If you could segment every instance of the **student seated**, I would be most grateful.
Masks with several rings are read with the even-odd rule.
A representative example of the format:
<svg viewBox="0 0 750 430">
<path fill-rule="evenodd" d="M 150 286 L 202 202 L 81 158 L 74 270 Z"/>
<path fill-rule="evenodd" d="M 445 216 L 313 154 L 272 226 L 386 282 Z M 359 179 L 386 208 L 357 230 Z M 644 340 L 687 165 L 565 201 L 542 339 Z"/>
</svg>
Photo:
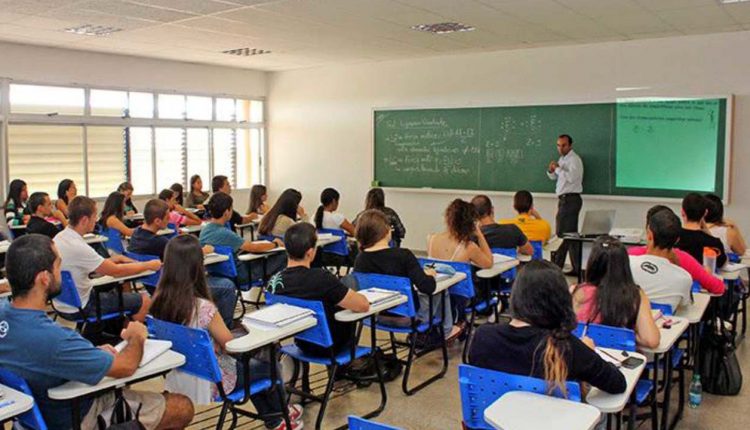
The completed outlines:
<svg viewBox="0 0 750 430">
<path fill-rule="evenodd" d="M 7 225 L 10 227 L 22 225 L 26 224 L 30 220 L 30 215 L 25 213 L 28 196 L 28 191 L 26 183 L 22 180 L 18 179 L 14 179 L 10 184 L 8 193 L 3 208 Z"/>
<path fill-rule="evenodd" d="M 354 226 L 348 221 L 344 215 L 335 211 L 338 209 L 340 194 L 334 188 L 327 188 L 322 191 L 320 198 L 321 204 L 315 213 L 314 222 L 317 229 L 329 229 L 344 230 L 349 236 L 354 236 Z"/>
<path fill-rule="evenodd" d="M 516 249 L 519 253 L 527 255 L 532 255 L 534 251 L 531 245 L 522 231 L 515 224 L 499 224 L 494 221 L 494 208 L 491 201 L 487 195 L 478 195 L 473 198 L 471 202 L 477 212 L 479 219 L 480 228 L 490 248 L 507 248 Z"/>
<path fill-rule="evenodd" d="M 428 236 L 428 254 L 429 258 L 459 262 L 468 262 L 482 269 L 491 268 L 494 262 L 491 250 L 482 232 L 476 223 L 478 219 L 477 213 L 473 205 L 460 199 L 456 199 L 450 203 L 445 212 L 446 231 Z M 459 336 L 463 331 L 462 326 L 465 322 L 465 315 L 463 311 L 466 304 L 464 299 L 455 296 L 444 302 L 452 302 L 452 306 L 446 306 L 445 319 L 443 325 L 447 339 L 452 339 Z M 459 325 L 453 326 L 455 316 L 458 320 Z"/>
<path fill-rule="evenodd" d="M 233 215 L 233 200 L 231 196 L 222 192 L 216 192 L 206 206 L 210 221 L 202 229 L 199 237 L 201 245 L 224 246 L 231 247 L 236 256 L 241 251 L 252 253 L 262 253 L 284 245 L 280 239 L 275 239 L 272 243 L 264 242 L 253 242 L 245 240 L 233 231 L 224 226 Z M 252 281 L 261 280 L 263 273 L 259 264 L 252 264 L 252 273 L 248 273 L 248 265 L 236 259 L 239 285 L 248 284 Z M 284 254 L 279 252 L 268 257 L 266 263 L 268 275 L 275 273 L 283 268 L 285 264 Z"/>
<path fill-rule="evenodd" d="M 724 283 L 722 279 L 707 272 L 701 263 L 686 252 L 676 248 L 672 248 L 668 258 L 672 263 L 678 265 L 690 274 L 693 280 L 698 282 L 702 288 L 711 293 L 716 294 L 723 294 L 725 289 Z M 665 210 L 673 213 L 671 209 L 662 205 L 656 205 L 649 209 L 646 218 L 646 226 L 648 226 L 648 220 L 654 214 L 660 211 Z M 628 254 L 632 256 L 637 256 L 646 254 L 648 250 L 646 245 L 637 247 L 628 247 Z"/>
<path fill-rule="evenodd" d="M 212 189 L 213 195 L 220 192 L 231 196 L 231 185 L 227 177 L 223 175 L 218 175 L 213 177 L 212 182 Z M 234 229 L 235 225 L 246 224 L 254 219 L 249 216 L 243 216 L 233 210 L 231 219 L 228 221 L 232 229 Z M 204 203 L 204 207 L 209 203 L 212 197 Z"/>
<path fill-rule="evenodd" d="M 162 263 L 157 260 L 146 262 L 136 262 L 124 256 L 116 255 L 106 259 L 97 254 L 83 239 L 83 235 L 93 231 L 96 223 L 96 201 L 84 196 L 76 196 L 69 205 L 70 218 L 68 227 L 56 235 L 54 240 L 63 261 L 62 269 L 70 272 L 77 288 L 83 309 L 92 316 L 96 310 L 95 300 L 90 300 L 93 287 L 89 274 L 94 273 L 116 277 L 120 277 L 138 274 L 145 271 L 158 271 Z M 134 320 L 144 322 L 151 301 L 147 294 L 123 293 L 123 310 L 132 312 Z M 119 311 L 119 301 L 117 292 L 112 289 L 99 294 L 102 315 Z M 55 309 L 76 318 L 79 310 L 54 299 Z"/>
<path fill-rule="evenodd" d="M 0 367 L 16 373 L 27 382 L 48 428 L 53 429 L 70 429 L 72 425 L 72 402 L 50 400 L 47 390 L 73 380 L 93 386 L 100 383 L 104 377 L 121 378 L 132 376 L 138 369 L 147 335 L 146 327 L 138 322 L 130 322 L 120 335 L 128 344 L 122 352 L 117 353 L 111 346 L 95 347 L 76 332 L 58 325 L 47 316 L 47 301 L 60 294 L 61 274 L 61 256 L 52 241 L 45 236 L 28 233 L 12 243 L 7 253 L 7 272 L 14 299 L 11 304 L 0 308 L 0 325 L 7 328 L 0 343 Z M 122 393 L 134 411 L 140 409 L 138 420 L 148 429 L 174 429 L 187 427 L 193 416 L 193 405 L 185 396 L 177 394 L 135 391 L 125 387 Z M 79 402 L 82 420 L 81 428 L 85 430 L 97 429 L 97 415 L 107 415 L 116 401 L 112 391 L 97 397 L 83 399 Z M 78 224 L 77 209 L 71 208 L 71 216 Z"/>
<path fill-rule="evenodd" d="M 562 272 L 558 267 L 547 261 L 532 261 L 519 271 L 510 300 L 511 321 L 507 324 L 485 324 L 478 328 L 471 344 L 468 363 L 475 366 L 514 374 L 541 378 L 548 382 L 550 390 L 558 388 L 565 392 L 565 381 L 587 383 L 613 395 L 623 393 L 627 387 L 625 376 L 613 365 L 603 360 L 594 350 L 594 342 L 588 338 L 579 339 L 570 333 L 576 328 L 576 318 L 567 284 Z"/>
<path fill-rule="evenodd" d="M 165 250 L 169 242 L 168 237 L 157 235 L 158 231 L 167 227 L 170 212 L 167 203 L 159 199 L 153 199 L 148 201 L 144 209 L 144 224 L 135 229 L 128 246 L 128 251 L 140 254 L 157 256 L 164 262 Z M 234 284 L 230 279 L 219 277 L 208 277 L 208 284 L 215 303 L 225 324 L 231 327 L 237 298 L 237 292 Z M 202 249 L 204 254 L 212 253 L 215 249 L 210 245 L 205 245 Z"/>
<path fill-rule="evenodd" d="M 685 251 L 702 264 L 703 260 L 704 247 L 713 248 L 718 254 L 716 266 L 718 268 L 722 266 L 726 263 L 727 259 L 723 244 L 719 238 L 712 236 L 705 223 L 705 218 L 708 212 L 708 202 L 703 196 L 697 193 L 689 193 L 683 198 L 682 205 L 682 212 L 683 224 L 676 247 Z"/>
<path fill-rule="evenodd" d="M 516 224 L 530 241 L 539 241 L 543 243 L 547 242 L 551 236 L 551 225 L 545 220 L 542 217 L 533 205 L 533 197 L 529 191 L 522 190 L 517 192 L 514 196 L 513 203 L 514 210 L 519 214 L 514 218 L 508 219 L 503 219 L 498 222 L 501 224 Z"/>
<path fill-rule="evenodd" d="M 168 188 L 174 192 L 175 203 L 180 206 L 184 208 L 184 190 L 182 184 L 178 183 L 174 183 Z"/>
<path fill-rule="evenodd" d="M 132 199 L 134 188 L 130 182 L 123 182 L 118 186 L 117 191 L 121 193 L 125 196 L 125 203 L 124 214 L 130 216 L 135 214 L 139 212 L 138 211 L 137 207 L 133 204 Z"/>
<path fill-rule="evenodd" d="M 350 347 L 356 325 L 355 323 L 337 321 L 334 316 L 339 310 L 348 309 L 354 312 L 365 312 L 369 310 L 369 303 L 366 297 L 346 287 L 336 276 L 321 268 L 309 268 L 315 257 L 317 236 L 314 226 L 307 223 L 300 223 L 290 227 L 285 234 L 284 241 L 288 258 L 287 268 L 276 274 L 269 282 L 266 290 L 270 293 L 302 299 L 322 302 L 324 307 L 333 342 L 332 348 L 335 354 Z M 320 356 L 329 356 L 329 350 L 302 340 L 295 339 L 297 346 L 308 354 Z"/>
<path fill-rule="evenodd" d="M 747 245 L 739 228 L 735 222 L 729 219 L 724 217 L 724 209 L 722 199 L 714 194 L 707 194 L 703 197 L 706 199 L 708 212 L 705 218 L 706 225 L 713 236 L 719 238 L 723 244 L 725 253 L 734 253 L 740 256 L 744 255 L 747 249 Z"/>
<path fill-rule="evenodd" d="M 209 194 L 202 191 L 202 179 L 198 174 L 191 176 L 190 181 L 190 189 L 189 193 L 185 197 L 185 207 L 197 209 L 204 209 L 204 205 L 205 201 L 209 198 Z"/>
<path fill-rule="evenodd" d="M 301 193 L 294 189 L 287 189 L 282 192 L 277 201 L 261 221 L 258 230 L 259 235 L 271 235 L 277 237 L 283 237 L 288 228 L 297 223 L 298 218 L 302 221 L 307 221 L 307 216 L 304 209 L 300 204 L 302 197 Z"/>
<path fill-rule="evenodd" d="M 674 311 L 679 305 L 689 305 L 691 298 L 692 277 L 686 271 L 669 260 L 673 248 L 679 239 L 680 235 L 680 222 L 676 215 L 669 210 L 663 210 L 655 213 L 649 218 L 647 228 L 647 253 L 640 256 L 631 256 L 630 265 L 634 280 L 643 290 L 652 302 L 663 304 L 669 304 Z"/>
<path fill-rule="evenodd" d="M 256 219 L 266 214 L 270 210 L 270 206 L 267 203 L 268 196 L 266 186 L 258 184 L 252 186 L 250 194 L 248 211 L 246 216 L 250 216 L 252 219 Z"/>
<path fill-rule="evenodd" d="M 627 328 L 635 331 L 637 345 L 646 348 L 656 348 L 660 340 L 660 333 L 652 316 L 649 298 L 633 280 L 627 251 L 620 241 L 610 236 L 602 236 L 595 241 L 587 264 L 585 283 L 571 287 L 574 308 L 578 322 L 601 324 L 609 326 Z"/>
<path fill-rule="evenodd" d="M 61 231 L 56 225 L 46 220 L 53 216 L 53 208 L 48 194 L 43 192 L 34 192 L 30 197 L 28 201 L 28 208 L 32 215 L 27 225 L 27 234 L 32 233 L 42 234 L 52 238 Z M 56 212 L 63 227 L 67 222 L 61 212 L 57 211 Z"/>
<path fill-rule="evenodd" d="M 179 205 L 176 200 L 176 193 L 171 189 L 164 189 L 159 193 L 158 198 L 166 202 L 169 208 L 169 223 L 172 224 L 177 228 L 184 225 L 199 225 L 203 222 L 198 216 L 186 210 Z"/>
<path fill-rule="evenodd" d="M 402 240 L 405 238 L 406 230 L 397 213 L 392 208 L 385 206 L 385 196 L 382 188 L 372 188 L 367 192 L 365 203 L 365 211 L 373 209 L 379 210 L 385 214 L 392 231 L 392 239 L 397 247 L 400 246 Z M 356 227 L 359 218 L 363 211 L 356 216 L 353 223 Z"/>
<path fill-rule="evenodd" d="M 73 180 L 69 179 L 64 179 L 58 184 L 57 195 L 58 198 L 55 204 L 56 209 L 60 211 L 67 219 L 68 215 L 68 204 L 73 198 L 77 196 L 77 189 L 76 185 Z"/>
<path fill-rule="evenodd" d="M 126 196 L 120 192 L 115 191 L 115 192 L 110 193 L 106 200 L 99 219 L 98 223 L 103 232 L 108 229 L 117 230 L 123 238 L 132 236 L 134 229 L 127 226 L 124 221 L 124 217 L 126 205 Z"/>
<path fill-rule="evenodd" d="M 203 261 L 203 253 L 197 238 L 190 235 L 181 235 L 172 239 L 167 246 L 162 273 L 150 312 L 153 317 L 164 321 L 207 330 L 213 340 L 222 375 L 222 383 L 225 393 L 232 393 L 237 386 L 242 384 L 244 369 L 243 363 L 226 353 L 226 343 L 234 338 L 213 301 L 207 283 Z M 197 405 L 211 404 L 218 393 L 215 384 L 177 370 L 167 374 L 165 386 L 166 391 L 181 393 L 187 396 Z M 251 401 L 269 429 L 287 429 L 280 414 L 282 406 L 277 391 L 266 390 L 251 396 Z M 270 377 L 270 363 L 256 358 L 250 358 L 250 382 Z M 301 405 L 290 405 L 289 413 L 293 429 L 302 428 L 301 419 L 303 411 Z"/>
</svg>

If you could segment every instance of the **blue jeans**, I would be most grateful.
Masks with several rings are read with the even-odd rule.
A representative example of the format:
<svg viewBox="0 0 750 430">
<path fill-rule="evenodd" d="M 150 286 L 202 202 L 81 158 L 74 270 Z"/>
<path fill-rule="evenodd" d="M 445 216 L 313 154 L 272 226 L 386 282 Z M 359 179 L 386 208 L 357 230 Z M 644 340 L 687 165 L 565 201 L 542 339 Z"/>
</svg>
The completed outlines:
<svg viewBox="0 0 750 430">
<path fill-rule="evenodd" d="M 213 301 L 217 308 L 226 326 L 231 328 L 235 308 L 238 296 L 236 288 L 233 281 L 227 278 L 208 276 L 207 281 L 208 285 Z"/>
<path fill-rule="evenodd" d="M 429 309 L 430 300 L 432 302 L 433 310 L 433 316 L 442 316 L 440 307 L 442 294 L 434 295 L 429 295 L 418 293 L 419 307 L 417 314 L 418 319 L 424 322 L 430 322 Z M 446 337 L 451 331 L 454 323 L 453 314 L 451 306 L 450 296 L 448 294 L 445 298 L 445 305 L 444 303 L 445 315 L 442 324 Z"/>
<path fill-rule="evenodd" d="M 281 389 L 281 393 L 271 389 L 260 392 L 250 396 L 251 401 L 258 413 L 262 418 L 267 428 L 273 428 L 279 425 L 283 420 L 281 415 L 282 409 L 282 404 L 278 395 L 285 396 L 283 385 L 275 386 Z M 250 383 L 263 379 L 270 379 L 271 375 L 271 367 L 270 363 L 253 358 L 251 358 L 249 363 L 250 367 Z M 237 380 L 236 387 L 243 387 L 244 367 L 242 360 L 237 360 Z M 280 366 L 277 366 L 277 378 L 280 377 L 281 371 Z"/>
</svg>

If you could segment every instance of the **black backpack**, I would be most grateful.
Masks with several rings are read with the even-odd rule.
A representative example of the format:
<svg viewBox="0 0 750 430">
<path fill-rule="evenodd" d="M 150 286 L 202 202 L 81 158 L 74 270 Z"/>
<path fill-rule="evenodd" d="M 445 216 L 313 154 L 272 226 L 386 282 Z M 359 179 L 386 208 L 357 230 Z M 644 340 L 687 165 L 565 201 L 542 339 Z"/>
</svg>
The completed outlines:
<svg viewBox="0 0 750 430">
<path fill-rule="evenodd" d="M 732 334 L 724 328 L 722 323 L 708 322 L 701 337 L 699 357 L 700 361 L 700 371 L 702 386 L 704 391 L 711 394 L 732 396 L 738 394 L 741 388 L 743 379 L 741 369 L 735 353 L 736 346 Z"/>
</svg>

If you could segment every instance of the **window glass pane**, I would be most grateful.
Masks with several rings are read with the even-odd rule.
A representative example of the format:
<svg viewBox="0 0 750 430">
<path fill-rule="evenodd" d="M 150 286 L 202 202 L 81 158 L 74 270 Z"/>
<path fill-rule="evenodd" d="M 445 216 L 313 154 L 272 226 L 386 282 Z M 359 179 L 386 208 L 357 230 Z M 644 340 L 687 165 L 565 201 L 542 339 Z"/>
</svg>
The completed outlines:
<svg viewBox="0 0 750 430">
<path fill-rule="evenodd" d="M 80 88 L 74 88 L 30 85 L 10 84 L 10 104 L 12 113 L 29 113 L 48 114 L 55 113 L 63 115 L 82 115 L 84 110 L 84 90 Z"/>
<path fill-rule="evenodd" d="M 254 160 L 253 163 L 254 168 L 251 172 L 251 180 L 253 184 L 265 184 L 265 169 L 264 163 L 265 159 L 264 152 L 264 129 L 258 129 L 256 130 L 251 130 L 250 137 L 250 152 L 251 160 Z"/>
<path fill-rule="evenodd" d="M 126 171 L 124 137 L 125 130 L 121 127 L 95 127 L 89 126 L 86 131 L 87 135 L 88 166 L 89 184 L 88 196 L 93 198 L 98 197 L 105 197 L 111 192 L 116 190 L 118 185 L 126 180 Z"/>
<path fill-rule="evenodd" d="M 163 189 L 168 188 L 174 183 L 184 183 L 183 174 L 183 156 L 182 149 L 185 130 L 181 128 L 156 128 L 155 132 L 156 154 L 156 173 L 157 193 Z"/>
<path fill-rule="evenodd" d="M 209 133 L 208 129 L 187 129 L 187 173 L 188 181 L 191 176 L 196 174 L 200 176 L 205 186 L 210 185 L 209 156 Z M 189 192 L 190 183 L 186 184 L 185 192 Z"/>
<path fill-rule="evenodd" d="M 65 178 L 71 179 L 78 185 L 79 193 L 84 194 L 83 149 L 83 127 L 76 126 L 30 125 L 9 125 L 8 130 L 8 147 L 9 179 L 22 179 L 27 183 L 29 194 L 38 191 L 47 192 L 55 200 L 58 182 Z M 55 160 L 53 166 L 40 160 Z"/>
<path fill-rule="evenodd" d="M 237 176 L 237 188 L 249 188 L 254 184 L 258 184 L 263 183 L 261 159 L 262 141 L 262 130 L 258 129 L 242 129 L 237 131 L 237 147 L 236 154 Z"/>
<path fill-rule="evenodd" d="M 223 175 L 228 177 L 230 184 L 236 186 L 234 178 L 234 166 L 235 150 L 234 146 L 235 140 L 235 134 L 233 129 L 213 129 L 213 171 L 214 175 Z"/>
<path fill-rule="evenodd" d="M 128 129 L 129 137 L 129 179 L 134 188 L 134 194 L 139 195 L 154 194 L 153 179 L 152 131 L 150 127 L 132 127 Z"/>
<path fill-rule="evenodd" d="M 158 94 L 158 112 L 159 118 L 166 119 L 181 119 L 185 118 L 185 95 Z"/>
<path fill-rule="evenodd" d="M 252 100 L 250 103 L 250 122 L 263 122 L 264 118 L 263 112 L 264 106 L 264 101 Z"/>
<path fill-rule="evenodd" d="M 92 89 L 90 93 L 91 115 L 104 116 L 123 117 L 127 109 L 128 100 L 128 96 L 127 92 L 121 91 L 99 90 Z"/>
<path fill-rule="evenodd" d="M 244 122 L 248 122 L 250 117 L 250 101 L 246 100 L 238 99 L 236 102 L 236 115 L 237 121 Z"/>
<path fill-rule="evenodd" d="M 134 92 L 129 92 L 129 115 L 133 118 L 154 118 L 154 97 L 152 93 Z"/>
<path fill-rule="evenodd" d="M 222 98 L 216 98 L 216 120 L 221 121 L 235 121 L 235 112 L 236 108 L 234 99 Z"/>
<path fill-rule="evenodd" d="M 212 120 L 212 99 L 209 97 L 187 96 L 187 119 L 204 120 Z"/>
</svg>

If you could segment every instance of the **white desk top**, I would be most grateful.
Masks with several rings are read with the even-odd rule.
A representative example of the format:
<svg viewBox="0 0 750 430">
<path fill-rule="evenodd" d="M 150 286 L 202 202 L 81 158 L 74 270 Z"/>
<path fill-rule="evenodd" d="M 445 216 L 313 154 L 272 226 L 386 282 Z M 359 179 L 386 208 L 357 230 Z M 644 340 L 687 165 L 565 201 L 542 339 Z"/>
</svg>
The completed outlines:
<svg viewBox="0 0 750 430">
<path fill-rule="evenodd" d="M 170 235 L 175 233 L 174 229 L 166 228 L 165 229 L 161 229 L 157 231 L 156 235 L 159 236 Z"/>
<path fill-rule="evenodd" d="M 727 262 L 721 269 L 719 267 L 718 276 L 725 280 L 734 280 L 738 279 L 741 275 L 742 271 L 748 268 L 748 265 L 741 263 L 731 263 Z"/>
<path fill-rule="evenodd" d="M 101 235 L 89 234 L 87 234 L 83 236 L 84 241 L 88 244 L 92 244 L 101 243 L 108 241 L 108 237 Z"/>
<path fill-rule="evenodd" d="M 687 306 L 681 306 L 676 310 L 675 315 L 687 319 L 689 324 L 694 324 L 700 322 L 710 302 L 711 297 L 709 294 L 699 293 L 695 293 L 693 296 L 693 303 Z"/>
<path fill-rule="evenodd" d="M 237 229 L 241 229 L 253 227 L 259 225 L 260 221 L 261 220 L 252 220 L 252 221 L 242 224 L 236 224 L 235 227 Z"/>
<path fill-rule="evenodd" d="M 6 240 L 2 241 L 0 241 L 0 254 L 6 253 L 9 247 L 11 242 Z"/>
<path fill-rule="evenodd" d="M 642 352 L 661 354 L 669 351 L 677 341 L 683 333 L 687 330 L 689 323 L 686 318 L 678 316 L 665 317 L 671 319 L 672 323 L 671 328 L 667 329 L 661 327 L 659 329 L 661 337 L 658 347 L 653 349 L 645 348 L 641 348 Z M 663 320 L 661 319 L 657 321 L 657 325 L 661 326 Z"/>
<path fill-rule="evenodd" d="M 497 430 L 529 430 L 552 429 L 579 430 L 592 430 L 601 417 L 598 408 L 586 404 L 534 393 L 518 391 L 506 393 L 484 410 L 484 419 Z"/>
<path fill-rule="evenodd" d="M 229 260 L 229 256 L 227 255 L 219 254 L 215 253 L 212 253 L 204 255 L 204 264 L 205 266 L 227 261 Z"/>
<path fill-rule="evenodd" d="M 523 263 L 530 262 L 532 259 L 532 255 L 523 254 L 519 253 L 517 256 L 518 261 Z"/>
<path fill-rule="evenodd" d="M 33 407 L 34 401 L 32 397 L 21 392 L 4 385 L 0 384 L 0 389 L 5 395 L 0 399 L 0 403 L 8 402 L 14 402 L 6 406 L 0 407 L 0 422 L 13 418 L 29 410 Z"/>
<path fill-rule="evenodd" d="M 123 218 L 126 220 L 136 221 L 137 220 L 142 220 L 144 219 L 144 215 L 141 213 L 135 213 L 137 214 L 129 215 L 125 215 Z"/>
<path fill-rule="evenodd" d="M 202 224 L 186 226 L 182 227 L 179 229 L 181 233 L 191 234 L 192 233 L 199 233 L 203 228 L 205 224 L 205 223 Z"/>
<path fill-rule="evenodd" d="M 99 277 L 92 279 L 92 286 L 96 287 L 97 286 L 105 285 L 113 283 L 118 283 L 140 278 L 145 277 L 157 273 L 153 271 L 149 270 L 131 275 L 116 278 L 108 275 Z"/>
<path fill-rule="evenodd" d="M 129 377 L 116 379 L 109 377 L 105 377 L 97 384 L 93 386 L 79 382 L 74 381 L 70 381 L 60 386 L 49 389 L 48 394 L 51 399 L 58 400 L 68 400 L 91 394 L 112 388 L 121 387 L 126 385 L 130 382 L 156 375 L 181 366 L 185 363 L 185 357 L 178 353 L 170 350 L 159 356 L 146 365 L 138 369 L 134 374 Z"/>
<path fill-rule="evenodd" d="M 439 281 L 436 284 L 436 288 L 433 295 L 436 295 L 456 284 L 466 279 L 466 274 L 462 272 L 458 272 L 450 278 Z"/>
<path fill-rule="evenodd" d="M 500 262 L 494 263 L 492 267 L 488 269 L 482 269 L 477 271 L 476 273 L 478 277 L 486 279 L 493 278 L 501 274 L 518 266 L 521 262 L 517 259 L 510 261 Z"/>
<path fill-rule="evenodd" d="M 334 243 L 338 242 L 343 239 L 342 238 L 341 236 L 337 236 L 333 235 L 335 236 L 325 238 L 321 238 L 319 237 L 317 241 L 316 246 L 319 247 L 325 246 Z"/>
<path fill-rule="evenodd" d="M 647 361 L 645 356 L 636 352 L 628 352 L 629 356 L 635 357 L 643 360 L 642 364 L 634 369 L 629 369 L 622 367 L 619 369 L 625 377 L 627 386 L 626 391 L 620 394 L 613 394 L 607 393 L 593 386 L 586 397 L 587 403 L 595 407 L 604 413 L 614 413 L 622 411 L 625 407 L 646 365 Z M 622 351 L 606 348 L 601 348 L 614 356 L 620 357 Z"/>
<path fill-rule="evenodd" d="M 352 322 L 361 320 L 370 316 L 395 307 L 408 301 L 407 297 L 401 294 L 399 294 L 391 299 L 374 305 L 371 305 L 369 311 L 359 313 L 348 310 L 344 310 L 340 311 L 335 314 L 335 320 L 343 322 Z"/>
<path fill-rule="evenodd" d="M 268 345 L 293 336 L 316 325 L 317 320 L 313 315 L 281 328 L 271 328 L 263 326 L 244 323 L 244 327 L 250 325 L 251 329 L 247 335 L 229 341 L 226 345 L 226 350 L 231 353 L 240 353 L 252 351 L 259 349 Z"/>
<path fill-rule="evenodd" d="M 24 230 L 27 228 L 26 224 L 21 224 L 17 225 L 12 225 L 8 227 L 12 230 Z"/>
<path fill-rule="evenodd" d="M 285 247 L 277 247 L 261 253 L 243 253 L 238 256 L 238 260 L 246 262 L 248 261 L 252 261 L 268 257 L 270 254 L 274 254 L 280 252 L 285 252 Z M 337 242 L 341 240 L 341 236 L 335 236 L 329 239 L 319 239 L 316 244 L 317 247 L 321 247 L 329 244 Z"/>
</svg>

